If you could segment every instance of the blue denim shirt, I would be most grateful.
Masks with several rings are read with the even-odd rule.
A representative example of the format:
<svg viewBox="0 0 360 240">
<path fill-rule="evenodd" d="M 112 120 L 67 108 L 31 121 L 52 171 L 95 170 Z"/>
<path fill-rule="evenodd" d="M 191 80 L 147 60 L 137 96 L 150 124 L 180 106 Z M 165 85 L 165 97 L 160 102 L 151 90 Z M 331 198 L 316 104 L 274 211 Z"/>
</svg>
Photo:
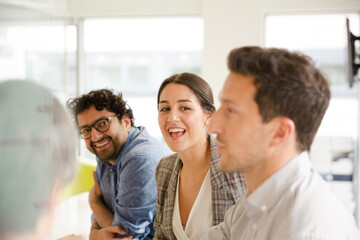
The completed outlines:
<svg viewBox="0 0 360 240">
<path fill-rule="evenodd" d="M 127 140 L 113 165 L 107 162 L 104 162 L 97 157 L 97 167 L 96 176 L 100 187 L 102 191 L 105 203 L 114 214 L 113 226 L 120 226 L 128 233 L 125 235 L 131 235 L 137 240 L 150 239 L 154 236 L 153 222 L 156 212 L 156 200 L 157 194 L 155 176 L 155 169 L 160 159 L 170 153 L 169 149 L 164 145 L 148 134 L 147 130 L 143 127 L 131 127 Z"/>
</svg>

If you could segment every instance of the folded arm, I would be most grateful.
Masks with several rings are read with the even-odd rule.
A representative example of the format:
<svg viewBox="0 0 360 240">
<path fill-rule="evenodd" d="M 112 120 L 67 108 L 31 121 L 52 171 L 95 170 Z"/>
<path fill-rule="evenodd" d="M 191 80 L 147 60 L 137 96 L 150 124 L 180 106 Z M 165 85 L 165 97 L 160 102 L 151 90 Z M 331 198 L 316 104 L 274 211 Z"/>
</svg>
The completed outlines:
<svg viewBox="0 0 360 240">
<path fill-rule="evenodd" d="M 93 176 L 94 184 L 92 188 L 90 188 L 89 193 L 89 204 L 94 216 L 96 220 L 97 225 L 101 228 L 111 226 L 114 218 L 114 214 L 108 209 L 103 200 L 103 195 L 96 179 L 96 174 L 94 171 L 92 174 Z"/>
<path fill-rule="evenodd" d="M 153 162 L 149 161 L 143 156 L 138 156 L 130 159 L 122 166 L 121 173 L 117 175 L 120 176 L 118 184 L 118 193 L 116 197 L 116 204 L 113 225 L 121 226 L 127 233 L 137 239 L 141 240 L 153 236 L 153 221 L 156 211 L 156 183 L 154 175 L 156 166 L 154 166 Z"/>
</svg>

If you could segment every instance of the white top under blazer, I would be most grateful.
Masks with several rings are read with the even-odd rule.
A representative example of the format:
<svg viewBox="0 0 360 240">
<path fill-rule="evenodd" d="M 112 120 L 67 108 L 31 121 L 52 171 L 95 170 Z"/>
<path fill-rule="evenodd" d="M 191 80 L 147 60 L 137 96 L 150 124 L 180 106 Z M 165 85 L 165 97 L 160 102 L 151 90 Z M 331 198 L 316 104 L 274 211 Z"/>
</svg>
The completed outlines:
<svg viewBox="0 0 360 240">
<path fill-rule="evenodd" d="M 172 222 L 172 227 L 175 235 L 178 240 L 199 240 L 203 235 L 207 234 L 212 225 L 212 213 L 211 194 L 211 190 L 210 171 L 208 171 L 205 177 L 196 199 L 193 205 L 188 218 L 187 223 L 185 227 L 182 226 L 179 208 L 179 178 L 178 178 L 174 208 Z"/>
</svg>

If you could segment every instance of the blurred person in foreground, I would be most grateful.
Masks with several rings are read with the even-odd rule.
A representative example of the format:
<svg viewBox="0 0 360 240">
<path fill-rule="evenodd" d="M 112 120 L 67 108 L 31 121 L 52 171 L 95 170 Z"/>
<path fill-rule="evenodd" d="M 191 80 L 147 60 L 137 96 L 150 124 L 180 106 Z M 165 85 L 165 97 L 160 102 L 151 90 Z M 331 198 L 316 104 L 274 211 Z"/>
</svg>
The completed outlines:
<svg viewBox="0 0 360 240">
<path fill-rule="evenodd" d="M 308 152 L 329 103 L 330 95 L 328 83 L 321 73 L 315 68 L 310 58 L 301 54 L 279 49 L 266 49 L 258 47 L 244 47 L 232 50 L 228 58 L 228 65 L 230 72 L 224 84 L 220 97 L 221 106 L 215 114 L 210 125 L 209 131 L 217 135 L 218 151 L 221 155 L 219 166 L 223 172 L 242 172 L 249 191 L 226 213 L 224 222 L 211 229 L 206 239 L 250 239 L 255 240 L 274 239 L 304 239 L 351 240 L 360 239 L 359 231 L 356 226 L 354 218 L 332 191 L 329 186 L 314 169 L 309 159 Z"/>
<path fill-rule="evenodd" d="M 208 126 L 215 110 L 212 90 L 207 82 L 195 74 L 185 72 L 171 76 L 164 80 L 159 89 L 157 98 L 159 127 L 167 144 L 174 153 L 161 159 L 156 170 L 156 175 L 158 194 L 155 224 L 155 239 L 184 240 L 199 240 L 201 236 L 208 232 L 210 227 L 218 224 L 223 221 L 225 213 L 244 193 L 246 188 L 241 173 L 227 174 L 219 171 L 218 164 L 220 156 L 216 152 L 216 143 L 214 138 L 209 135 Z"/>
<path fill-rule="evenodd" d="M 0 240 L 22 239 L 31 240 L 39 240 L 46 239 L 51 229 L 55 207 L 59 199 L 61 189 L 73 176 L 76 169 L 76 142 L 70 120 L 65 110 L 54 96 L 47 89 L 29 81 L 12 80 L 0 83 L 0 154 L 1 158 L 0 165 Z"/>
<path fill-rule="evenodd" d="M 116 93 L 107 89 L 101 89 L 92 91 L 77 98 L 69 99 L 67 104 L 72 113 L 80 135 L 84 140 L 89 151 L 96 155 L 97 167 L 94 176 L 94 185 L 89 191 L 89 203 L 93 213 L 91 230 L 89 238 L 93 240 L 99 239 L 103 240 L 117 238 L 151 239 L 154 235 L 153 221 L 155 214 L 157 192 L 156 192 L 155 169 L 159 160 L 170 153 L 166 146 L 151 136 L 143 126 L 136 127 L 132 110 L 123 98 L 121 93 Z"/>
</svg>

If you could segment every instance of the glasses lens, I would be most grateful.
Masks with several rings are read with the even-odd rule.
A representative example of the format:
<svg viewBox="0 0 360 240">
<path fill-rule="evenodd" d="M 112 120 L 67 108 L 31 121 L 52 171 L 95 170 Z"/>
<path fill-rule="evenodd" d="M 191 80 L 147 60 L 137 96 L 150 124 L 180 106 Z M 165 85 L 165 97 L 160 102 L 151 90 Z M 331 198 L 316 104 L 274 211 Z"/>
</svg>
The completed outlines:
<svg viewBox="0 0 360 240">
<path fill-rule="evenodd" d="M 90 137 L 91 135 L 91 129 L 89 127 L 85 127 L 85 128 L 80 129 L 80 134 L 82 138 L 86 139 Z"/>
<path fill-rule="evenodd" d="M 98 120 L 100 121 L 96 122 L 95 127 L 98 131 L 103 132 L 108 130 L 109 128 L 109 123 L 107 119 L 103 119 L 105 120 Z"/>
</svg>

